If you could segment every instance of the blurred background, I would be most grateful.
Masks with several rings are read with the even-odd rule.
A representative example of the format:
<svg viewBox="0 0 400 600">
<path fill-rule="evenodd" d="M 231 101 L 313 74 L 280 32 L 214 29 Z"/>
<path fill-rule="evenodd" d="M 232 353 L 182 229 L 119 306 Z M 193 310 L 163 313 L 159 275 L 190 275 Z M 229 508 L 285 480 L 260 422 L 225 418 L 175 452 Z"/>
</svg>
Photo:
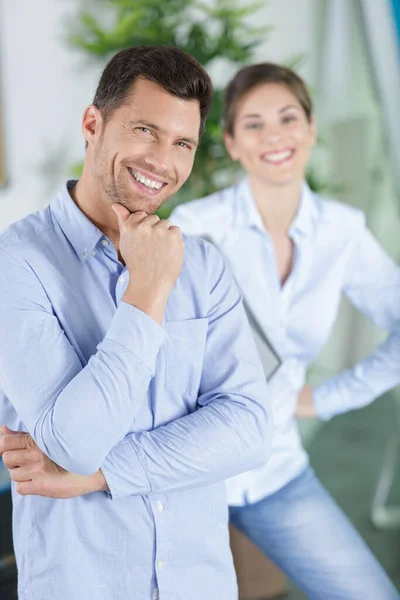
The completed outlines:
<svg viewBox="0 0 400 600">
<path fill-rule="evenodd" d="M 314 190 L 365 210 L 369 226 L 386 250 L 399 261 L 400 257 L 400 72 L 400 0 L 239 0 L 34 0 L 0 0 L 0 229 L 47 204 L 64 180 L 78 175 L 85 148 L 80 129 L 82 110 L 91 102 L 101 72 L 108 58 L 119 49 L 137 44 L 174 44 L 194 55 L 212 75 L 216 90 L 214 106 L 196 161 L 194 172 L 187 184 L 164 210 L 165 216 L 174 204 L 204 195 L 237 179 L 241 175 L 230 166 L 222 147 L 219 120 L 222 88 L 241 65 L 263 61 L 284 63 L 296 69 L 309 85 L 316 107 L 319 138 L 307 179 Z M 369 407 L 323 424 L 308 420 L 300 425 L 317 474 L 355 524 L 400 590 L 400 459 L 400 394 L 398 388 Z M 309 372 L 309 383 L 316 383 L 338 372 L 370 352 L 385 335 L 344 302 L 331 340 Z M 16 598 L 11 538 L 11 516 L 8 474 L 0 465 L 0 600 Z M 286 594 L 292 600 L 305 597 L 258 557 L 250 556 L 259 573 L 243 568 L 242 598 L 263 598 Z"/>
</svg>

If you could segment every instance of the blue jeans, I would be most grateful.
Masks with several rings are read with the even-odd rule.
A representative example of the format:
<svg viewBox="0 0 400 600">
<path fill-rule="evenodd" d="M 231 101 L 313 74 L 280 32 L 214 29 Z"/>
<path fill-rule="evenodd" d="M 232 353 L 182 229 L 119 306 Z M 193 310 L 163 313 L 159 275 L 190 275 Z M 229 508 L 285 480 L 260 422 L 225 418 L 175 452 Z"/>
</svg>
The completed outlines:
<svg viewBox="0 0 400 600">
<path fill-rule="evenodd" d="M 311 468 L 307 468 L 303 473 L 282 489 L 258 502 L 241 506 L 230 507 L 230 521 L 242 532 L 294 582 L 313 600 L 392 600 L 400 598 L 399 594 L 380 565 L 355 529 L 318 480 Z"/>
</svg>

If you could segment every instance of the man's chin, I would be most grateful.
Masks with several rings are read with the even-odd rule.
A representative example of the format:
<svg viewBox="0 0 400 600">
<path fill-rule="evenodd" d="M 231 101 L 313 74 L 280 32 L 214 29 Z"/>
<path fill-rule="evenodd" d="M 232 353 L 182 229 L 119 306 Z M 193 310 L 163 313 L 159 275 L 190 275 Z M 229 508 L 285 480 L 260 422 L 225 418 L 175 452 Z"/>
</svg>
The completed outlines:
<svg viewBox="0 0 400 600">
<path fill-rule="evenodd" d="M 166 202 L 168 198 L 164 200 L 160 199 L 156 200 L 155 197 L 153 200 L 146 198 L 133 201 L 123 201 L 119 202 L 131 213 L 144 212 L 149 215 L 153 214 Z"/>
</svg>

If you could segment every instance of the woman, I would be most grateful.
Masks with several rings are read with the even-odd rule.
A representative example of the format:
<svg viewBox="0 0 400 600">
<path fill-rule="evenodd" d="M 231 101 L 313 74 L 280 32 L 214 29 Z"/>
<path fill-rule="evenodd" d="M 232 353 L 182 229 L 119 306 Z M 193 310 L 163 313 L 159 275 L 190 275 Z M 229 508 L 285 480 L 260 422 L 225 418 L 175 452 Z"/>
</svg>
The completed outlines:
<svg viewBox="0 0 400 600">
<path fill-rule="evenodd" d="M 295 73 L 284 67 L 267 63 L 242 68 L 227 87 L 224 111 L 224 136 L 227 149 L 232 159 L 240 162 L 248 176 L 240 183 L 206 198 L 177 207 L 170 219 L 188 234 L 208 237 L 216 244 L 228 260 L 243 293 L 245 301 L 256 321 L 282 359 L 282 364 L 269 382 L 275 427 L 273 456 L 265 466 L 243 474 L 227 482 L 231 521 L 313 599 L 386 600 L 400 598 L 383 570 L 356 531 L 315 476 L 301 443 L 295 418 L 297 405 L 303 413 L 316 414 L 322 419 L 364 406 L 400 381 L 400 269 L 385 253 L 365 226 L 365 217 L 362 212 L 346 205 L 322 199 L 311 191 L 305 181 L 305 168 L 317 136 L 311 101 L 304 83 Z M 336 319 L 342 292 L 361 311 L 390 332 L 386 341 L 371 356 L 313 389 L 304 384 L 306 371 L 326 342 Z"/>
</svg>

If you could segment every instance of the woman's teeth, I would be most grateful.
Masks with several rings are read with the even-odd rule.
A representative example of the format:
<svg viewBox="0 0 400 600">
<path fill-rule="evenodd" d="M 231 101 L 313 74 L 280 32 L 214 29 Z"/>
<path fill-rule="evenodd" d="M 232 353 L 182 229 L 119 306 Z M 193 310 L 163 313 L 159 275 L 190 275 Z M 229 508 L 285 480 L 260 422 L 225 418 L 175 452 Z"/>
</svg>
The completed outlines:
<svg viewBox="0 0 400 600">
<path fill-rule="evenodd" d="M 162 187 L 163 183 L 153 180 L 150 179 L 145 177 L 138 172 L 134 172 L 133 170 L 129 169 L 130 172 L 133 177 L 138 181 L 144 185 L 151 188 L 158 190 Z"/>
<path fill-rule="evenodd" d="M 293 150 L 287 150 L 289 151 L 284 151 L 275 153 L 271 153 L 266 155 L 264 155 L 264 159 L 270 162 L 278 163 L 283 161 L 286 160 L 292 156 L 293 152 Z"/>
</svg>

